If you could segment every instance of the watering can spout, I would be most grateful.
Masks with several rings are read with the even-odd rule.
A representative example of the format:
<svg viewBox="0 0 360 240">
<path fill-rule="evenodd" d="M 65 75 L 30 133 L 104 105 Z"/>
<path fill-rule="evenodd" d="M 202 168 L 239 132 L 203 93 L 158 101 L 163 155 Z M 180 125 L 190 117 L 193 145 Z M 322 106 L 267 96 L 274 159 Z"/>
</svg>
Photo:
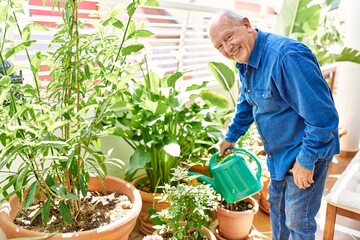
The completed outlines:
<svg viewBox="0 0 360 240">
<path fill-rule="evenodd" d="M 218 191 L 214 179 L 211 178 L 202 174 L 194 172 L 188 172 L 188 175 L 191 176 L 196 176 L 199 181 L 204 182 L 211 185 L 215 190 L 216 191 Z"/>
</svg>

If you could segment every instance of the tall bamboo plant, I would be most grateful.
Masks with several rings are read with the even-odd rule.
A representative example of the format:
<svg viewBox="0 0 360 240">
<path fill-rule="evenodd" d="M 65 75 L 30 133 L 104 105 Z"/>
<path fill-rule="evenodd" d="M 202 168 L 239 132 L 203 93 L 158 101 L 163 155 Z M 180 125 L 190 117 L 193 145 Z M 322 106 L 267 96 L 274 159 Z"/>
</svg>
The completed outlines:
<svg viewBox="0 0 360 240">
<path fill-rule="evenodd" d="M 16 193 L 20 202 L 25 202 L 25 208 L 29 207 L 34 200 L 44 194 L 47 199 L 38 212 L 42 217 L 44 225 L 48 222 L 50 209 L 54 208 L 58 210 L 66 223 L 71 224 L 79 209 L 81 200 L 87 193 L 88 183 L 92 174 L 102 178 L 107 174 L 106 163 L 121 164 L 118 159 L 109 159 L 107 155 L 100 151 L 100 137 L 109 134 L 103 122 L 125 105 L 124 99 L 125 83 L 135 77 L 133 73 L 140 66 L 128 60 L 131 54 L 145 47 L 137 42 L 137 38 L 150 36 L 151 32 L 144 29 L 132 19 L 136 9 L 141 5 L 158 5 L 154 0 L 134 0 L 124 9 L 114 9 L 98 23 L 94 23 L 95 33 L 90 34 L 82 33 L 85 24 L 80 21 L 78 12 L 79 0 L 53 1 L 53 9 L 61 12 L 63 23 L 59 24 L 57 31 L 49 46 L 50 50 L 46 53 L 38 52 L 31 57 L 28 49 L 36 40 L 31 39 L 31 31 L 35 29 L 47 30 L 39 24 L 31 23 L 22 28 L 18 21 L 18 15 L 23 14 L 22 0 L 1 1 L 0 9 L 1 17 L 0 63 L 5 70 L 4 60 L 14 57 L 21 51 L 25 51 L 29 64 L 27 68 L 32 72 L 33 84 L 17 85 L 11 84 L 10 74 L 17 69 L 25 67 L 17 65 L 5 72 L 5 76 L 0 76 L 0 105 L 6 100 L 10 102 L 9 106 L 0 107 L 0 140 L 2 145 L 0 151 L 0 185 L 1 203 Z M 51 68 L 51 79 L 47 86 L 39 78 L 39 69 L 41 64 L 45 64 Z M 7 32 L 16 28 L 21 39 L 19 43 L 7 39 Z M 19 91 L 24 97 L 18 100 L 13 95 Z M 28 191 L 25 195 L 25 189 L 29 186 Z"/>
</svg>

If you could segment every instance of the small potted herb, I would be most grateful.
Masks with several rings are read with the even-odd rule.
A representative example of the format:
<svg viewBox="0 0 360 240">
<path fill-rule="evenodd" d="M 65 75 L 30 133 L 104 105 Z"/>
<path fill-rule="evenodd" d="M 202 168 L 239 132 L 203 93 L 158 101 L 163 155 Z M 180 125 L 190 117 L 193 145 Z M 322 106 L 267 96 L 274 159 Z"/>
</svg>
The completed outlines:
<svg viewBox="0 0 360 240">
<path fill-rule="evenodd" d="M 195 183 L 189 178 L 186 182 L 175 181 L 170 184 L 166 184 L 163 188 L 163 200 L 168 202 L 170 207 L 160 212 L 150 212 L 150 217 L 153 222 L 154 228 L 157 229 L 157 234 L 161 236 L 165 239 L 192 239 L 196 240 L 203 239 L 216 239 L 214 234 L 208 229 L 213 215 L 219 202 L 219 196 L 211 186 L 207 184 Z"/>
</svg>

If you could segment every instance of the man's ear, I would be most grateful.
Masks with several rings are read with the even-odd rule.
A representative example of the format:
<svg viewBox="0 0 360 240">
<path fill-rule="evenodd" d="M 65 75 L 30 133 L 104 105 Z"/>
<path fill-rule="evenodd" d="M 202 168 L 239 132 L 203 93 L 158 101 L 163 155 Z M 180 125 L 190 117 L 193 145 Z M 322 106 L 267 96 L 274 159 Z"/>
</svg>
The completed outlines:
<svg viewBox="0 0 360 240">
<path fill-rule="evenodd" d="M 249 30 L 251 30 L 252 29 L 249 19 L 246 17 L 245 16 L 242 20 L 243 25 Z"/>
</svg>

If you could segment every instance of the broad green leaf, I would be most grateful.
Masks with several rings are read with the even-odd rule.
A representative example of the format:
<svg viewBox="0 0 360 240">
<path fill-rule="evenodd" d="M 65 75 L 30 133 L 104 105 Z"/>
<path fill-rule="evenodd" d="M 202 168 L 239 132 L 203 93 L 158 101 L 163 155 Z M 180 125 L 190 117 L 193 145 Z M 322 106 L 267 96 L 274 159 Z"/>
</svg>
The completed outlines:
<svg viewBox="0 0 360 240">
<path fill-rule="evenodd" d="M 143 146 L 141 145 L 137 147 L 134 152 L 130 158 L 130 164 L 126 171 L 126 175 L 133 175 L 136 171 L 140 169 L 144 169 L 145 166 L 147 162 L 149 162 L 151 158 L 151 153 Z"/>
<path fill-rule="evenodd" d="M 208 66 L 210 70 L 215 77 L 217 79 L 221 86 L 223 86 L 224 90 L 228 92 L 231 97 L 234 106 L 236 103 L 235 98 L 232 93 L 231 90 L 235 82 L 235 75 L 234 71 L 229 68 L 226 64 L 219 62 L 210 62 L 209 61 Z"/>
<path fill-rule="evenodd" d="M 210 90 L 202 90 L 200 94 L 201 98 L 202 98 L 207 102 L 211 104 L 212 106 L 216 106 L 220 108 L 229 108 L 229 103 L 225 96 L 223 96 L 223 95 Z"/>
<path fill-rule="evenodd" d="M 300 4 L 300 0 L 285 0 L 281 8 L 279 15 L 278 15 L 276 24 L 275 28 L 275 32 L 281 35 L 286 36 L 290 36 L 290 35 L 293 31 L 296 20 L 297 14 Z"/>
</svg>

